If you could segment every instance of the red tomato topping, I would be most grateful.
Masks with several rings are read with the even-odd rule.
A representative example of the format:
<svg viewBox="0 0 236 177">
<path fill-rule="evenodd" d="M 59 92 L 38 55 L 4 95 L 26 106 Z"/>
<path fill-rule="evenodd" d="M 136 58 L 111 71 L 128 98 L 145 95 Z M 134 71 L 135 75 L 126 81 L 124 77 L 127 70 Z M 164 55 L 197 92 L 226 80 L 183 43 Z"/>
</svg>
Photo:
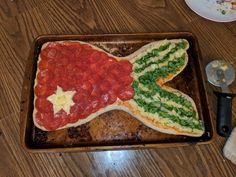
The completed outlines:
<svg viewBox="0 0 236 177">
<path fill-rule="evenodd" d="M 78 115 L 73 115 L 75 114 L 71 113 L 68 118 L 68 123 L 76 123 L 77 122 L 79 118 Z"/>
<path fill-rule="evenodd" d="M 102 83 L 101 85 L 100 83 L 100 89 L 102 93 L 107 93 L 111 88 L 112 87 L 108 81 L 104 80 Z"/>
<path fill-rule="evenodd" d="M 85 92 L 89 94 L 93 91 L 93 87 L 92 84 L 91 84 L 88 82 L 84 82 L 81 86 L 81 87 Z"/>
<path fill-rule="evenodd" d="M 62 127 L 69 123 L 74 123 L 81 119 L 85 118 L 91 114 L 106 106 L 115 102 L 118 98 L 124 101 L 132 98 L 134 94 L 134 90 L 131 86 L 133 79 L 131 76 L 132 68 L 132 64 L 128 61 L 119 61 L 115 58 L 110 56 L 106 53 L 96 50 L 89 45 L 71 41 L 58 43 L 56 42 L 49 43 L 40 53 L 41 59 L 38 65 L 37 83 L 34 90 L 37 97 L 35 101 L 35 106 L 37 109 L 36 118 L 39 125 L 49 130 L 54 130 L 60 127 Z M 74 105 L 70 108 L 70 112 L 68 115 L 63 109 L 54 115 L 52 104 L 46 98 L 54 93 L 55 93 L 57 86 L 61 86 L 64 91 L 77 91 L 73 97 Z"/>
<path fill-rule="evenodd" d="M 91 57 L 87 59 L 92 63 L 96 63 L 97 62 L 99 57 L 100 57 L 100 52 L 95 50 L 95 51 L 92 52 L 90 56 Z"/>
<path fill-rule="evenodd" d="M 41 55 L 40 55 L 42 59 L 48 60 L 51 59 L 56 58 L 59 53 L 59 51 L 55 48 L 50 47 L 46 47 L 46 48 L 42 50 Z"/>
<path fill-rule="evenodd" d="M 47 97 L 52 94 L 53 94 L 54 90 L 55 92 L 55 87 L 48 86 L 37 84 L 35 88 L 35 95 L 38 97 Z"/>
<path fill-rule="evenodd" d="M 134 92 L 135 93 L 133 88 L 130 86 L 128 87 L 127 87 L 121 91 L 119 95 L 118 96 L 121 100 L 125 101 L 130 99 L 134 96 Z"/>
<path fill-rule="evenodd" d="M 38 65 L 38 68 L 41 70 L 47 69 L 48 67 L 48 62 L 45 60 L 41 60 Z"/>
<path fill-rule="evenodd" d="M 130 85 L 133 81 L 133 78 L 129 76 L 124 76 L 119 78 L 119 82 L 125 86 L 126 86 Z"/>
<path fill-rule="evenodd" d="M 35 106 L 39 111 L 44 112 L 50 112 L 54 109 L 51 107 L 53 107 L 51 103 L 47 100 L 44 98 L 37 98 L 35 102 Z"/>
<path fill-rule="evenodd" d="M 92 109 L 93 107 L 94 113 L 99 107 L 99 100 L 96 99 L 92 101 L 91 103 Z"/>
<path fill-rule="evenodd" d="M 68 120 L 67 121 L 68 118 L 67 113 L 63 110 L 60 111 L 55 114 L 54 113 L 54 118 L 56 121 L 57 119 L 60 125 L 60 127 L 62 127 L 67 124 Z M 59 120 L 60 118 L 60 122 Z"/>
<path fill-rule="evenodd" d="M 51 118 L 53 119 L 45 121 L 45 126 L 46 124 L 45 128 L 47 128 L 48 130 L 52 130 L 51 131 L 56 129 L 59 128 L 61 123 L 62 119 Z"/>
<path fill-rule="evenodd" d="M 117 81 L 116 83 L 112 85 L 111 90 L 115 93 L 117 94 L 121 92 L 120 91 L 122 87 Z M 117 95 L 116 94 L 116 96 L 117 96 Z"/>
<path fill-rule="evenodd" d="M 112 104 L 117 100 L 117 96 L 115 92 L 110 90 L 109 92 L 108 90 L 109 98 L 108 103 L 111 104 Z"/>
<path fill-rule="evenodd" d="M 53 113 L 52 112 L 48 113 L 44 113 L 37 111 L 36 114 L 36 119 L 37 123 L 41 126 L 44 126 L 46 129 L 45 125 L 47 125 L 51 121 L 53 117 Z"/>
<path fill-rule="evenodd" d="M 119 64 L 124 72 L 131 73 L 132 71 L 132 65 L 129 61 L 125 60 L 123 60 L 119 62 Z"/>
</svg>

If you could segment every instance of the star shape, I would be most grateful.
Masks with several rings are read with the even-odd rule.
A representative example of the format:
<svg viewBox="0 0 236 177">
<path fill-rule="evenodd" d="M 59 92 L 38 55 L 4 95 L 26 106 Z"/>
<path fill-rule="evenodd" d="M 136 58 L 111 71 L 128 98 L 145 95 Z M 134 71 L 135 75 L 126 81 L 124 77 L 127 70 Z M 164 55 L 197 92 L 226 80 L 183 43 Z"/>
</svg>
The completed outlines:
<svg viewBox="0 0 236 177">
<path fill-rule="evenodd" d="M 72 99 L 74 95 L 77 92 L 75 91 L 63 91 L 63 89 L 59 86 L 57 86 L 57 88 L 56 93 L 53 94 L 48 97 L 47 96 L 47 100 L 51 102 L 53 104 L 53 108 L 54 114 L 55 114 L 61 110 L 62 108 L 68 115 L 70 112 L 70 108 L 75 104 Z"/>
</svg>

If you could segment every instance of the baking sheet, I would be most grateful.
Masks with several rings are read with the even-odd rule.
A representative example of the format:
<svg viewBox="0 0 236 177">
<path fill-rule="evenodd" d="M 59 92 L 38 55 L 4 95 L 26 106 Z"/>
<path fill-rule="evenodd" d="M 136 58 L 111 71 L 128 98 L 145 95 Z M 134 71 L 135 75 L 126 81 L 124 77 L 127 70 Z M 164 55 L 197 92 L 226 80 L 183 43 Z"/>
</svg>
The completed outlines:
<svg viewBox="0 0 236 177">
<path fill-rule="evenodd" d="M 205 143 L 209 143 L 212 138 L 214 133 L 208 108 L 208 101 L 205 94 L 204 80 L 200 66 L 201 58 L 197 41 L 193 34 L 186 32 L 173 32 L 171 33 L 158 33 L 136 34 L 120 34 L 98 35 L 47 35 L 38 37 L 34 42 L 31 50 L 27 65 L 22 93 L 21 110 L 21 143 L 26 150 L 33 152 L 61 152 L 98 150 L 119 149 L 124 149 L 148 147 L 169 147 L 193 144 Z M 189 58 L 189 62 L 186 68 L 182 72 L 166 85 L 176 88 L 192 97 L 196 104 L 199 114 L 200 119 L 204 122 L 205 132 L 201 137 L 190 137 L 178 135 L 171 135 L 158 132 L 146 126 L 136 119 L 124 111 L 114 110 L 103 114 L 91 121 L 83 125 L 76 127 L 50 132 L 43 131 L 34 126 L 32 118 L 33 106 L 33 86 L 36 73 L 38 57 L 42 44 L 49 41 L 70 40 L 78 40 L 87 42 L 96 46 L 116 56 L 125 56 L 131 54 L 142 46 L 150 42 L 164 39 L 182 38 L 187 39 L 190 44 L 188 52 Z"/>
</svg>

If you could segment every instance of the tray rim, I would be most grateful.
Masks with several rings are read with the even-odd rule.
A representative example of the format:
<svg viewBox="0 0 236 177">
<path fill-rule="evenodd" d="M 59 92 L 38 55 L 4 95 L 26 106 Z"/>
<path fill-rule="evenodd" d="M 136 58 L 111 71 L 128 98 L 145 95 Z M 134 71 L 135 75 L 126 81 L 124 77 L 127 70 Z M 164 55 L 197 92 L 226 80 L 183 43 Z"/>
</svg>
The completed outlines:
<svg viewBox="0 0 236 177">
<path fill-rule="evenodd" d="M 145 144 L 145 143 L 125 145 L 104 145 L 100 146 L 96 145 L 90 146 L 58 147 L 48 148 L 33 148 L 27 145 L 26 138 L 28 113 L 28 109 L 24 109 L 29 106 L 27 106 L 27 102 L 21 100 L 27 100 L 30 94 L 27 92 L 30 88 L 28 83 L 31 78 L 29 77 L 27 72 L 31 65 L 30 61 L 33 60 L 32 56 L 34 56 L 35 48 L 38 41 L 43 39 L 52 38 L 58 40 L 79 40 L 84 41 L 80 38 L 88 39 L 98 37 L 98 38 L 107 37 L 129 37 L 142 36 L 144 35 L 148 37 L 157 37 L 166 36 L 166 38 L 170 37 L 173 35 L 183 35 L 190 36 L 194 39 L 195 43 L 195 47 L 198 52 L 197 56 L 199 67 L 201 72 L 200 74 L 202 82 L 202 86 L 204 90 L 204 96 L 208 106 L 209 104 L 209 100 L 207 96 L 206 83 L 206 79 L 203 75 L 203 71 L 202 62 L 202 57 L 197 38 L 192 32 L 185 31 L 175 32 L 168 32 L 146 33 L 128 33 L 116 34 L 118 33 L 112 34 L 88 34 L 84 35 L 76 34 L 50 34 L 40 35 L 34 39 L 29 53 L 26 65 L 25 70 L 23 81 L 23 85 L 21 93 L 20 112 L 20 142 L 22 146 L 26 151 L 31 153 L 44 152 L 79 152 L 96 151 L 119 150 L 131 150 L 149 148 L 164 148 L 186 146 L 191 145 L 195 145 L 208 144 L 214 141 L 216 134 L 212 122 L 212 113 L 209 109 L 209 107 L 205 108 L 208 112 L 209 118 L 210 129 L 212 133 L 209 139 L 205 141 L 193 142 L 179 142 L 157 143 L 151 143 Z"/>
</svg>

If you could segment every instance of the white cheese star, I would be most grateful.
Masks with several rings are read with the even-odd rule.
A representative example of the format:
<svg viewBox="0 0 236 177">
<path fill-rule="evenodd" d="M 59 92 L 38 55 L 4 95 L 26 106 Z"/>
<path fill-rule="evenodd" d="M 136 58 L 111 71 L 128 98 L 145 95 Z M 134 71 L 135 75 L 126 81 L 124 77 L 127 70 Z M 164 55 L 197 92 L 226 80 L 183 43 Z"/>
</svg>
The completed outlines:
<svg viewBox="0 0 236 177">
<path fill-rule="evenodd" d="M 53 94 L 48 97 L 47 96 L 47 100 L 51 102 L 53 104 L 53 108 L 54 114 L 55 114 L 61 110 L 62 108 L 68 115 L 70 112 L 70 108 L 75 104 L 72 99 L 74 95 L 77 92 L 75 91 L 63 91 L 61 87 L 57 86 L 57 88 L 56 93 Z"/>
</svg>

